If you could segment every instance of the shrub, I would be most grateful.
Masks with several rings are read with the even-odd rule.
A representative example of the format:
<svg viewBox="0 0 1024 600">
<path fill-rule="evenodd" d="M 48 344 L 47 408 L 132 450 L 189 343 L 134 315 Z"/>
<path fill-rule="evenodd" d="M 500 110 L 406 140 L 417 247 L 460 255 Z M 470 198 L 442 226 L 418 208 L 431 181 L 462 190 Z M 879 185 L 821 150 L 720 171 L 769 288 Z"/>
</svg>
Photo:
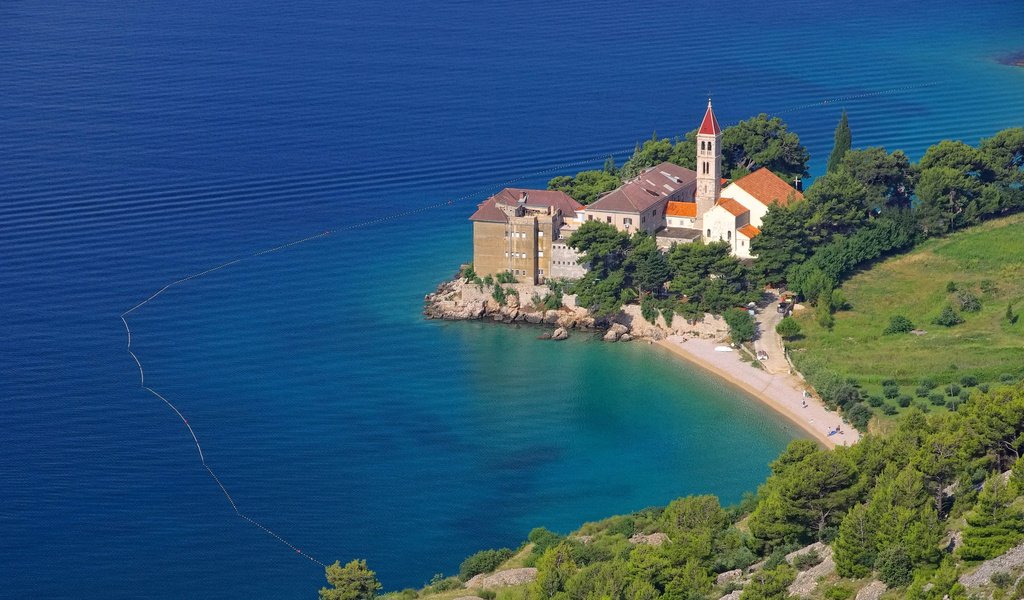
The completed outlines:
<svg viewBox="0 0 1024 600">
<path fill-rule="evenodd" d="M 953 399 L 946 402 L 946 406 L 948 410 L 955 412 L 958 408 L 961 403 L 958 397 L 957 399 Z"/>
<path fill-rule="evenodd" d="M 413 600 L 419 596 L 419 592 L 415 589 L 411 588 L 406 588 L 397 593 L 397 597 L 403 600 Z"/>
<path fill-rule="evenodd" d="M 835 583 L 824 590 L 823 597 L 827 600 L 849 600 L 854 597 L 855 591 L 849 584 L 841 583 Z"/>
<path fill-rule="evenodd" d="M 977 377 L 970 375 L 964 375 L 960 380 L 960 384 L 964 387 L 974 387 L 978 385 Z"/>
<path fill-rule="evenodd" d="M 504 306 L 507 300 L 507 295 L 505 289 L 500 285 L 496 285 L 492 292 L 492 298 L 501 305 Z"/>
<path fill-rule="evenodd" d="M 910 319 L 902 315 L 895 315 L 890 318 L 889 324 L 883 332 L 884 335 L 907 333 L 914 329 L 914 325 L 910 320 Z"/>
<path fill-rule="evenodd" d="M 1005 383 L 1010 383 L 1014 382 L 1017 378 L 1012 374 L 1008 373 L 1004 373 L 1000 375 L 1000 382 Z"/>
<path fill-rule="evenodd" d="M 496 281 L 499 283 L 509 284 L 518 283 L 518 281 L 514 275 L 509 271 L 505 271 L 497 274 L 496 277 Z"/>
<path fill-rule="evenodd" d="M 940 393 L 933 393 L 928 396 L 930 401 L 933 405 L 940 406 L 945 403 L 945 396 Z"/>
<path fill-rule="evenodd" d="M 507 548 L 503 548 L 496 550 L 492 549 L 480 551 L 468 557 L 461 563 L 460 567 L 459 578 L 465 581 L 477 574 L 492 572 L 502 563 L 509 559 L 513 555 L 513 551 Z"/>
<path fill-rule="evenodd" d="M 915 405 L 921 412 L 926 413 L 930 412 L 930 405 L 923 402 L 920 402 L 915 404 Z"/>
<path fill-rule="evenodd" d="M 968 401 L 970 398 L 970 391 L 967 389 L 963 389 L 959 392 L 958 396 L 961 401 Z"/>
<path fill-rule="evenodd" d="M 815 550 L 811 550 L 811 551 L 798 555 L 792 560 L 792 564 L 798 571 L 802 571 L 821 563 L 823 559 Z"/>
<path fill-rule="evenodd" d="M 671 327 L 675 313 L 674 308 L 663 308 L 661 311 L 662 316 L 667 326 Z"/>
<path fill-rule="evenodd" d="M 988 393 L 990 389 L 990 388 L 989 384 L 985 383 L 978 385 L 979 392 L 984 393 Z"/>
<path fill-rule="evenodd" d="M 884 387 L 894 387 L 898 386 L 898 382 L 893 378 L 888 378 L 881 381 L 881 385 Z"/>
<path fill-rule="evenodd" d="M 836 289 L 838 290 L 833 290 L 830 300 L 830 308 L 834 311 L 850 310 L 851 306 L 845 294 L 842 290 Z"/>
<path fill-rule="evenodd" d="M 1013 325 L 1018 321 L 1018 316 L 1014 314 L 1012 302 L 1009 302 L 1006 309 L 1005 317 L 1009 324 Z"/>
<path fill-rule="evenodd" d="M 930 393 L 930 388 L 922 386 L 919 386 L 915 391 L 915 395 L 918 397 L 928 397 Z"/>
<path fill-rule="evenodd" d="M 981 290 L 984 294 L 993 294 L 997 291 L 998 287 L 992 280 L 987 280 L 981 280 L 979 286 Z"/>
<path fill-rule="evenodd" d="M 900 407 L 906 408 L 910 406 L 912 400 L 909 395 L 900 395 L 897 401 Z"/>
<path fill-rule="evenodd" d="M 963 323 L 964 319 L 958 314 L 951 304 L 947 304 L 942 311 L 932 322 L 934 324 L 946 327 L 951 327 Z"/>
<path fill-rule="evenodd" d="M 657 301 L 652 295 L 646 295 L 641 302 L 641 314 L 643 318 L 651 324 L 655 324 L 658 316 Z"/>
<path fill-rule="evenodd" d="M 726 311 L 723 316 L 729 328 L 730 334 L 733 342 L 740 343 L 753 340 L 756 329 L 756 325 L 754 319 L 745 309 L 733 308 Z"/>
<path fill-rule="evenodd" d="M 882 411 L 885 415 L 889 415 L 889 416 L 897 414 L 898 411 L 896 407 L 890 404 L 886 404 L 882 407 Z"/>
<path fill-rule="evenodd" d="M 970 312 L 979 312 L 981 309 L 981 304 L 979 299 L 972 292 L 964 290 L 956 293 L 956 301 L 961 311 Z"/>
<path fill-rule="evenodd" d="M 835 319 L 832 313 L 830 304 L 820 303 L 816 309 L 816 315 L 817 323 L 824 329 L 830 330 L 834 327 Z"/>
<path fill-rule="evenodd" d="M 790 340 L 795 338 L 801 334 L 801 327 L 798 321 L 790 317 L 784 317 L 776 326 L 776 331 L 783 339 Z"/>
<path fill-rule="evenodd" d="M 528 535 L 528 541 L 534 544 L 532 555 L 539 556 L 549 548 L 559 543 L 563 538 L 557 534 L 543 527 L 539 527 L 532 530 Z"/>
<path fill-rule="evenodd" d="M 957 285 L 952 281 L 951 281 L 947 283 L 946 290 L 947 293 L 953 293 L 957 291 L 958 289 Z"/>
<path fill-rule="evenodd" d="M 999 571 L 991 575 L 990 580 L 993 584 L 999 588 L 1006 588 L 1015 580 L 1008 572 Z"/>
<path fill-rule="evenodd" d="M 907 586 L 912 580 L 912 563 L 908 555 L 901 546 L 893 546 L 881 550 L 878 555 L 875 566 L 878 572 L 879 579 L 885 583 L 890 588 Z"/>
<path fill-rule="evenodd" d="M 899 392 L 899 388 L 896 386 L 884 386 L 883 389 L 883 395 L 887 398 L 891 398 L 889 399 L 895 398 L 900 395 Z"/>
<path fill-rule="evenodd" d="M 845 411 L 846 417 L 855 428 L 861 431 L 866 431 L 872 415 L 872 411 L 862 403 L 854 403 Z"/>
<path fill-rule="evenodd" d="M 875 395 L 871 395 L 873 396 L 869 396 L 867 400 L 870 405 L 874 407 L 880 407 L 885 404 L 884 400 L 881 396 Z"/>
<path fill-rule="evenodd" d="M 924 377 L 919 381 L 920 386 L 925 387 L 929 389 L 935 388 L 938 384 L 933 378 L 929 377 Z"/>
<path fill-rule="evenodd" d="M 949 385 L 945 388 L 946 394 L 949 396 L 956 396 L 960 394 L 961 388 L 960 386 L 954 383 Z"/>
</svg>

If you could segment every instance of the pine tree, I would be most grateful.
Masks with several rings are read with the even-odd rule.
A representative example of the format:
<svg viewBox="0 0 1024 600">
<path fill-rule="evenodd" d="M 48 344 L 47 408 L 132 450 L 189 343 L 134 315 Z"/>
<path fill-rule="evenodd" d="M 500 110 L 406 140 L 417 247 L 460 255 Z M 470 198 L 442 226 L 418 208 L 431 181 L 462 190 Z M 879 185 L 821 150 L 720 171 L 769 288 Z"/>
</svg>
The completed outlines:
<svg viewBox="0 0 1024 600">
<path fill-rule="evenodd" d="M 833 545 L 836 566 L 838 574 L 843 577 L 859 578 L 866 575 L 871 571 L 876 559 L 876 530 L 877 526 L 864 504 L 857 504 L 846 515 L 840 525 L 838 535 Z"/>
<path fill-rule="evenodd" d="M 1019 509 L 1011 506 L 1014 500 L 1014 495 L 1010 485 L 1000 474 L 996 473 L 989 477 L 979 495 L 974 510 L 966 515 L 967 526 L 963 533 L 963 545 L 960 549 L 960 556 L 965 560 L 986 560 L 999 555 L 1012 547 L 1024 537 L 1024 516 Z"/>
<path fill-rule="evenodd" d="M 834 143 L 834 147 L 827 161 L 827 172 L 831 173 L 837 170 L 846 152 L 851 149 L 852 143 L 852 134 L 849 125 L 846 111 L 844 110 L 838 125 L 835 131 Z"/>
</svg>

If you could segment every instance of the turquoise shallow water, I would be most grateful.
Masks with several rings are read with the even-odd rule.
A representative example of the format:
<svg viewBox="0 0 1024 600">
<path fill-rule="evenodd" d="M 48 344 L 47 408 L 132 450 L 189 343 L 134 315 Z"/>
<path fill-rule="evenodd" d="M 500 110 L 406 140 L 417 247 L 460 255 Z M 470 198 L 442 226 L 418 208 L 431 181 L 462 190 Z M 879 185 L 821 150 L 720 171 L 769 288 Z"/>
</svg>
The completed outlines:
<svg viewBox="0 0 1024 600">
<path fill-rule="evenodd" d="M 1024 6 L 1015 0 L 965 8 L 953 2 L 838 4 L 789 1 L 755 9 L 741 2 L 637 5 L 526 2 L 508 6 L 453 1 L 442 6 L 312 2 L 275 7 L 235 0 L 206 4 L 0 3 L 0 382 L 0 558 L 5 578 L 0 597 L 174 598 L 309 597 L 322 581 L 320 569 L 236 516 L 199 463 L 189 434 L 167 407 L 140 389 L 118 314 L 172 280 L 259 249 L 385 215 L 456 201 L 245 262 L 170 290 L 129 319 L 148 380 L 186 413 L 211 463 L 242 509 L 322 561 L 365 556 L 390 588 L 420 584 L 476 549 L 517 543 L 535 525 L 568 531 L 583 521 L 663 503 L 683 493 L 714 492 L 731 502 L 756 486 L 794 431 L 762 406 L 646 345 L 605 345 L 578 336 L 561 346 L 536 340 L 536 330 L 421 320 L 421 297 L 471 254 L 467 214 L 506 179 L 542 186 L 548 177 L 625 155 L 653 130 L 674 136 L 694 127 L 710 90 L 723 125 L 762 111 L 781 114 L 811 149 L 813 172 L 823 166 L 841 108 L 849 110 L 855 145 L 884 144 L 917 156 L 936 139 L 976 140 L 1006 126 L 1024 124 L 1024 71 L 994 61 L 1024 40 Z"/>
</svg>

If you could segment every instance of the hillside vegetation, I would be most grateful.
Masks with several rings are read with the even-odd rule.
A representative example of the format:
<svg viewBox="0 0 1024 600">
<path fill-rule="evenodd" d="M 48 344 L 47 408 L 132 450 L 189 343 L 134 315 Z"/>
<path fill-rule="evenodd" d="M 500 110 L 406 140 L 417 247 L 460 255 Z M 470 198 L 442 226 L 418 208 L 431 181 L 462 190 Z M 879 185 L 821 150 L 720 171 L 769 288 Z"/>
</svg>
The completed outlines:
<svg viewBox="0 0 1024 600">
<path fill-rule="evenodd" d="M 653 508 L 588 524 L 567 537 L 537 528 L 517 553 L 507 550 L 485 550 L 464 560 L 458 577 L 437 576 L 428 588 L 385 594 L 387 600 L 442 600 L 471 595 L 494 600 L 716 600 L 727 595 L 730 600 L 760 600 L 798 598 L 850 600 L 868 584 L 885 598 L 956 600 L 970 597 L 1019 598 L 1024 594 L 1024 579 L 1018 580 L 1024 565 L 1024 473 L 1024 385 L 996 386 L 986 393 L 975 391 L 957 411 L 926 415 L 912 408 L 886 436 L 868 435 L 855 446 L 824 450 L 807 440 L 794 441 L 771 465 L 771 474 L 755 495 L 732 507 L 724 507 L 711 495 L 683 497 L 662 508 Z M 336 563 L 326 570 L 331 587 L 321 589 L 320 600 L 372 600 L 380 584 L 361 560 L 342 567 Z M 473 585 L 470 575 L 513 566 L 535 566 L 529 580 L 490 590 Z M 977 565 L 1017 547 L 996 564 Z"/>
<path fill-rule="evenodd" d="M 1024 310 L 1024 215 L 1016 215 L 986 223 L 949 236 L 929 240 L 910 252 L 887 260 L 849 279 L 841 288 L 849 308 L 837 312 L 831 331 L 819 324 L 810 310 L 797 315 L 805 335 L 790 345 L 796 363 L 813 371 L 820 364 L 844 377 L 855 379 L 869 396 L 881 397 L 886 404 L 899 408 L 899 396 L 911 395 L 919 406 L 934 407 L 959 399 L 960 393 L 970 387 L 1024 378 L 1024 320 L 1017 315 Z M 894 316 L 903 316 L 925 334 L 884 333 Z M 964 322 L 949 327 L 933 323 L 950 303 Z M 887 399 L 882 383 L 895 379 L 900 394 Z M 960 308 L 961 300 L 972 296 L 981 304 L 977 312 Z M 941 403 L 931 397 L 938 393 L 944 397 Z"/>
</svg>

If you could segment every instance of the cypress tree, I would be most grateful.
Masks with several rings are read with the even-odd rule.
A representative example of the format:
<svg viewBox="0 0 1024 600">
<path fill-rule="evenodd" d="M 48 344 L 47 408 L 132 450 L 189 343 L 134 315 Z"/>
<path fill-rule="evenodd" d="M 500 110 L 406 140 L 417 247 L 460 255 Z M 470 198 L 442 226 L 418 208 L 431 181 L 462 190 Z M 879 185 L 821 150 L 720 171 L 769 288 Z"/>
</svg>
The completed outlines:
<svg viewBox="0 0 1024 600">
<path fill-rule="evenodd" d="M 837 170 L 846 152 L 851 149 L 852 143 L 852 136 L 845 109 L 835 131 L 834 143 L 834 147 L 827 161 L 827 172 L 831 173 Z"/>
</svg>

